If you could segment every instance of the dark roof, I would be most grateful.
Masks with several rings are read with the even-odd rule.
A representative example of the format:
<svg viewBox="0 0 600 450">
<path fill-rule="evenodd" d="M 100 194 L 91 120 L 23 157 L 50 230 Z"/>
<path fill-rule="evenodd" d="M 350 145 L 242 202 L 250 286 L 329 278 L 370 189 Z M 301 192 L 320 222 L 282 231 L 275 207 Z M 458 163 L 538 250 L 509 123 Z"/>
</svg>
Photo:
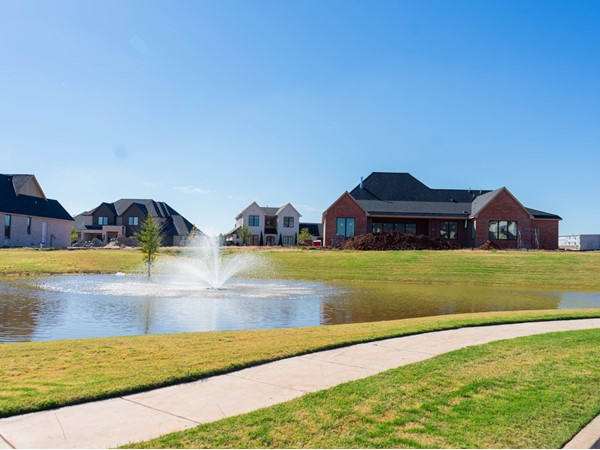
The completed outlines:
<svg viewBox="0 0 600 450">
<path fill-rule="evenodd" d="M 191 231 L 194 225 L 170 206 L 164 202 L 160 202 L 150 199 L 120 199 L 112 203 L 103 203 L 97 207 L 89 211 L 83 213 L 75 217 L 76 222 L 75 227 L 78 231 L 85 228 L 84 223 L 84 216 L 88 216 L 93 215 L 96 210 L 104 204 L 113 211 L 116 216 L 122 216 L 132 205 L 136 205 L 142 212 L 146 216 L 150 214 L 155 217 L 163 218 L 167 219 L 163 226 L 163 232 L 170 236 L 174 235 L 185 236 Z"/>
<path fill-rule="evenodd" d="M 308 228 L 310 234 L 314 236 L 315 237 L 322 237 L 322 223 L 306 223 L 300 222 L 299 225 L 299 229 L 301 232 L 303 228 Z"/>
<path fill-rule="evenodd" d="M 41 198 L 22 194 L 17 194 L 33 175 L 10 175 L 0 174 L 0 212 L 30 216 L 43 217 L 64 220 L 74 220 L 71 216 L 62 206 L 57 200 Z"/>
<path fill-rule="evenodd" d="M 558 215 L 541 211 L 530 208 L 526 208 L 534 218 L 539 219 L 555 219 L 562 220 L 562 218 Z"/>
<path fill-rule="evenodd" d="M 267 216 L 276 216 L 278 211 L 279 211 L 280 207 L 262 207 L 263 210 Z"/>
<path fill-rule="evenodd" d="M 416 217 L 455 217 L 466 218 L 476 216 L 502 188 L 494 190 L 450 189 L 436 189 L 430 188 L 408 173 L 373 172 L 349 193 L 369 215 Z M 559 216 L 553 214 L 526 208 L 534 218 L 556 219 L 561 220 Z"/>
</svg>

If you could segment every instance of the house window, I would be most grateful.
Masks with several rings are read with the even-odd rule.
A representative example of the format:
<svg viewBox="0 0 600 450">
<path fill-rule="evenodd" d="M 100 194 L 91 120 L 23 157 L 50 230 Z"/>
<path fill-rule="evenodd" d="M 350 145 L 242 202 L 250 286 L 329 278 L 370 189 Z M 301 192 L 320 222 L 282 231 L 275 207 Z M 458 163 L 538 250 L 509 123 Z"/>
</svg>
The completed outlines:
<svg viewBox="0 0 600 450">
<path fill-rule="evenodd" d="M 108 217 L 104 216 L 100 216 L 99 218 L 98 216 L 98 225 L 108 225 Z"/>
<path fill-rule="evenodd" d="M 249 218 L 248 222 L 248 226 L 259 226 L 259 216 L 257 215 L 250 215 Z"/>
<path fill-rule="evenodd" d="M 355 233 L 355 218 L 337 218 L 336 234 L 345 237 L 353 237 Z"/>
<path fill-rule="evenodd" d="M 516 240 L 518 232 L 517 233 L 518 227 L 516 221 L 489 221 L 489 231 L 488 238 L 494 240 Z"/>
<path fill-rule="evenodd" d="M 284 217 L 284 227 L 289 228 L 293 228 L 294 226 L 294 217 Z"/>
<path fill-rule="evenodd" d="M 291 246 L 295 245 L 295 237 L 293 236 L 282 236 L 282 245 L 285 246 Z"/>
<path fill-rule="evenodd" d="M 441 222 L 440 229 L 440 238 L 445 239 L 458 239 L 458 222 Z"/>
<path fill-rule="evenodd" d="M 5 215 L 5 227 L 4 234 L 5 238 L 9 239 L 10 238 L 11 230 L 11 215 Z"/>
<path fill-rule="evenodd" d="M 27 234 L 30 235 L 31 233 L 31 217 L 27 217 Z"/>
<path fill-rule="evenodd" d="M 139 219 L 137 216 L 133 216 L 128 218 L 128 225 L 131 226 L 137 226 L 139 223 Z"/>
<path fill-rule="evenodd" d="M 259 244 L 259 236 L 257 235 L 250 235 L 247 240 L 247 245 L 254 246 L 258 246 Z"/>
<path fill-rule="evenodd" d="M 372 232 L 376 233 L 384 231 L 396 231 L 407 234 L 416 235 L 416 223 L 408 223 L 376 222 L 372 222 Z"/>
</svg>

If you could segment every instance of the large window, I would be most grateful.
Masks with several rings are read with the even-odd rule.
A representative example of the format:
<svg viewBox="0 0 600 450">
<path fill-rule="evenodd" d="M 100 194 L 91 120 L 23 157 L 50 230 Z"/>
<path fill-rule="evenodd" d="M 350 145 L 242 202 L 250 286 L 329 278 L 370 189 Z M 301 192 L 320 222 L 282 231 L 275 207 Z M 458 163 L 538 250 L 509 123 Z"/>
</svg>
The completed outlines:
<svg viewBox="0 0 600 450">
<path fill-rule="evenodd" d="M 372 232 L 392 231 L 396 231 L 407 234 L 416 235 L 416 230 L 417 228 L 415 223 L 405 223 L 383 222 L 372 222 Z"/>
<path fill-rule="evenodd" d="M 99 216 L 98 219 L 98 225 L 108 225 L 108 217 L 104 216 Z"/>
<path fill-rule="evenodd" d="M 5 238 L 9 239 L 11 234 L 11 215 L 5 215 L 5 223 L 4 234 Z"/>
<path fill-rule="evenodd" d="M 294 226 L 294 217 L 284 217 L 284 222 L 283 226 L 287 228 L 293 228 Z"/>
<path fill-rule="evenodd" d="M 291 246 L 295 245 L 295 236 L 282 236 L 282 245 L 285 246 Z"/>
<path fill-rule="evenodd" d="M 136 216 L 132 216 L 128 218 L 128 225 L 131 226 L 138 226 L 139 222 L 139 218 Z"/>
<path fill-rule="evenodd" d="M 345 237 L 353 237 L 355 233 L 355 218 L 337 218 L 336 234 Z"/>
<path fill-rule="evenodd" d="M 488 238 L 492 240 L 516 240 L 517 238 L 518 231 L 517 221 L 489 221 L 489 231 Z"/>
<path fill-rule="evenodd" d="M 458 222 L 441 222 L 440 229 L 440 238 L 445 239 L 458 239 Z"/>
<path fill-rule="evenodd" d="M 27 217 L 27 234 L 30 235 L 31 233 L 31 217 Z"/>
<path fill-rule="evenodd" d="M 257 215 L 250 215 L 248 221 L 248 226 L 259 226 L 259 216 Z"/>
</svg>

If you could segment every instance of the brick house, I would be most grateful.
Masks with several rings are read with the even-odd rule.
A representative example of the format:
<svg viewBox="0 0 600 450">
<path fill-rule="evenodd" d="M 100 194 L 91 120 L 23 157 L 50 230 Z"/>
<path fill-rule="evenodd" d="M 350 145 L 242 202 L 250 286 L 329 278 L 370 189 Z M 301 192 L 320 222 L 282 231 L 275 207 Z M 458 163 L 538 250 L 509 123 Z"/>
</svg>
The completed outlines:
<svg viewBox="0 0 600 450">
<path fill-rule="evenodd" d="M 153 217 L 155 222 L 161 226 L 163 237 L 163 246 L 177 246 L 183 244 L 194 225 L 167 204 L 150 199 L 121 199 L 111 203 L 103 203 L 91 210 L 75 216 L 75 229 L 82 241 L 89 241 L 96 238 L 107 243 L 121 236 L 131 237 L 140 230 L 143 222 L 150 213 Z"/>
<path fill-rule="evenodd" d="M 73 224 L 73 219 L 57 200 L 47 198 L 34 175 L 10 175 L 0 174 L 0 213 L 4 226 L 4 231 L 0 242 L 0 246 L 11 247 L 46 247 L 63 248 L 69 246 L 71 241 L 71 231 Z"/>
<path fill-rule="evenodd" d="M 471 248 L 477 247 L 490 240 L 502 248 L 534 248 L 554 250 L 558 248 L 558 227 L 561 216 L 525 207 L 506 187 L 493 190 L 479 190 L 431 189 L 408 173 L 393 173 L 373 172 L 350 192 L 346 192 L 333 203 L 323 214 L 323 227 L 324 245 L 331 246 L 349 237 L 365 233 L 395 230 L 405 233 L 454 240 L 462 247 Z"/>
</svg>

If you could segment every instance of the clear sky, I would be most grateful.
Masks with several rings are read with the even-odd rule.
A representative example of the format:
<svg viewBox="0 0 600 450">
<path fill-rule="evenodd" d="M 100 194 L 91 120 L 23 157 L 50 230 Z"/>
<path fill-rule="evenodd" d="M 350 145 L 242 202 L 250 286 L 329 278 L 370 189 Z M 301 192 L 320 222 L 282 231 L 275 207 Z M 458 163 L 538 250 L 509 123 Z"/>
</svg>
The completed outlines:
<svg viewBox="0 0 600 450">
<path fill-rule="evenodd" d="M 526 206 L 562 215 L 561 233 L 600 233 L 600 1 L 456 1 L 356 1 L 250 1 L 0 0 L 0 173 L 34 173 L 48 197 L 58 199 L 72 215 L 121 198 L 151 198 L 168 203 L 204 231 L 215 234 L 233 228 L 235 216 L 253 200 L 264 206 L 296 205 L 305 221 L 320 221 L 323 210 L 372 171 L 409 172 L 432 188 L 493 189 L 505 186 Z"/>
</svg>

